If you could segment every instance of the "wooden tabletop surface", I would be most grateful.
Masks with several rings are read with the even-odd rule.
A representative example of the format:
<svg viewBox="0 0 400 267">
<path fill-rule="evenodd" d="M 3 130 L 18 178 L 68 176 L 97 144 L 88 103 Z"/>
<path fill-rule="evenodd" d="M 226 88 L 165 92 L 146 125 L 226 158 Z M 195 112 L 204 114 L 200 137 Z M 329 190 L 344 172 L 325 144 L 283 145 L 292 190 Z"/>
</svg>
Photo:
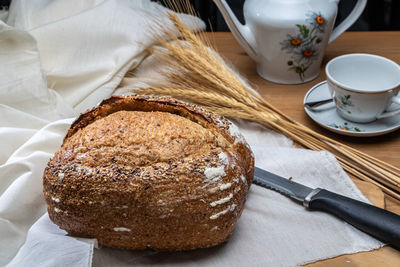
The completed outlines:
<svg viewBox="0 0 400 267">
<path fill-rule="evenodd" d="M 208 33 L 209 38 L 217 50 L 227 61 L 232 63 L 235 67 L 266 100 L 290 117 L 313 130 L 350 146 L 400 168 L 400 130 L 382 136 L 372 137 L 350 137 L 333 133 L 321 127 L 311 120 L 305 112 L 303 106 L 304 96 L 311 87 L 326 79 L 324 67 L 328 61 L 337 56 L 350 53 L 370 53 L 386 57 L 400 64 L 400 31 L 394 32 L 346 32 L 327 47 L 320 75 L 314 81 L 298 85 L 283 85 L 270 82 L 263 79 L 256 73 L 256 64 L 243 50 L 230 33 Z M 313 265 L 320 266 L 372 266 L 400 266 L 400 253 L 388 246 L 376 251 L 338 257 L 334 259 L 320 262 Z M 388 196 L 384 196 L 382 204 L 385 208 L 400 215 L 400 202 Z"/>
</svg>

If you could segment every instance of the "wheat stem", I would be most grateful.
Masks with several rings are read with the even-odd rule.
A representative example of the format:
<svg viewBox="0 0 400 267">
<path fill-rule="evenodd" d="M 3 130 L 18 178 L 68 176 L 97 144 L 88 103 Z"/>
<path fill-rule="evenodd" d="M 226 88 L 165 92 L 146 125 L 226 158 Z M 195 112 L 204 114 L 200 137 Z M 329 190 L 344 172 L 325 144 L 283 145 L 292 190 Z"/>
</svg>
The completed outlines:
<svg viewBox="0 0 400 267">
<path fill-rule="evenodd" d="M 291 119 L 265 100 L 251 91 L 222 60 L 219 56 L 203 43 L 204 42 L 184 26 L 175 15 L 169 14 L 171 21 L 180 34 L 180 39 L 167 35 L 174 41 L 159 40 L 164 48 L 155 53 L 168 67 L 159 73 L 167 79 L 161 87 L 155 85 L 145 89 L 134 90 L 135 93 L 144 94 L 167 95 L 186 100 L 201 105 L 207 109 L 228 117 L 241 118 L 257 122 L 290 138 L 297 143 L 304 147 L 319 151 L 326 150 L 334 154 L 344 169 L 355 177 L 372 183 L 376 185 L 389 195 L 400 200 L 400 169 L 327 137 L 319 134 Z"/>
</svg>

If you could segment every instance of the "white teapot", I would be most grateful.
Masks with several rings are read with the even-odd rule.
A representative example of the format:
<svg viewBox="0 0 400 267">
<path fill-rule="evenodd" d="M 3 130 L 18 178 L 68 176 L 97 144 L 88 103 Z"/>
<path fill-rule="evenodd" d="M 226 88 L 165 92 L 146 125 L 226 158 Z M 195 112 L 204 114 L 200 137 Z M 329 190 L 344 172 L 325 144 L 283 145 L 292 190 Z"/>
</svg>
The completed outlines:
<svg viewBox="0 0 400 267">
<path fill-rule="evenodd" d="M 358 0 L 354 8 L 347 18 L 332 31 L 337 12 L 338 0 L 245 0 L 243 11 L 246 24 L 244 25 L 239 22 L 229 7 L 225 0 L 213 0 L 221 12 L 232 33 L 248 54 L 256 61 L 258 74 L 265 79 L 273 82 L 287 84 L 296 84 L 311 81 L 319 75 L 322 60 L 327 46 L 355 22 L 365 8 L 367 0 Z"/>
</svg>

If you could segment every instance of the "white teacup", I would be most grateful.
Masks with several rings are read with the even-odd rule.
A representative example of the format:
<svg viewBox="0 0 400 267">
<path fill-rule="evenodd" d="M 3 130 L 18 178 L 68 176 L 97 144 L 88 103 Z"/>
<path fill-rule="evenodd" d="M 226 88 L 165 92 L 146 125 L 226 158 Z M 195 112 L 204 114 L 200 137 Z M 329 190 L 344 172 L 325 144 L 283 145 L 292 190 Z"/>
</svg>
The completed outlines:
<svg viewBox="0 0 400 267">
<path fill-rule="evenodd" d="M 338 113 L 344 118 L 354 122 L 367 123 L 375 120 L 400 114 L 400 108 L 386 113 L 386 109 L 393 103 L 400 104 L 400 97 L 397 95 L 400 89 L 400 68 L 398 64 L 384 57 L 368 54 L 348 54 L 332 59 L 326 66 L 326 71 L 328 86 L 335 103 Z"/>
</svg>

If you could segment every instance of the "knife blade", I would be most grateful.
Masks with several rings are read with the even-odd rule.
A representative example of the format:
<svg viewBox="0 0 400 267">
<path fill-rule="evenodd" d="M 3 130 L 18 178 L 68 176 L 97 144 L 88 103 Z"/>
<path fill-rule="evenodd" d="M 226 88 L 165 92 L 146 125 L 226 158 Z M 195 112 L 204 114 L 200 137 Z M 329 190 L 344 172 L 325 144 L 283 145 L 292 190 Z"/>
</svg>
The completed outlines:
<svg viewBox="0 0 400 267">
<path fill-rule="evenodd" d="M 383 242 L 391 245 L 400 251 L 400 216 L 388 211 L 360 201 L 340 195 L 324 189 L 318 188 L 313 189 L 293 181 L 269 172 L 255 166 L 254 177 L 254 183 L 279 192 L 301 203 L 310 210 L 316 210 L 329 213 L 343 220 L 364 232 L 373 236 Z"/>
</svg>

